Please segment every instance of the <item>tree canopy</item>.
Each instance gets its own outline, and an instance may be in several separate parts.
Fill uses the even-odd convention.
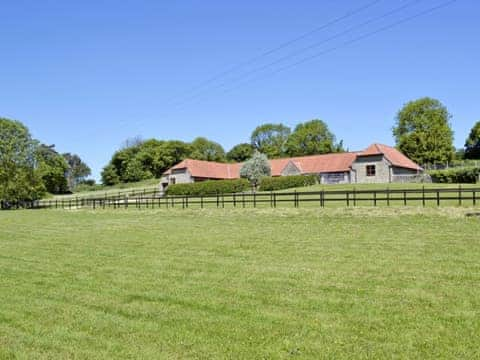
[[[40,174],[37,169],[37,151],[36,153],[37,144],[32,138],[27,128],[21,123],[17,121],[4,118],[0,118],[0,200],[10,202],[33,200],[40,198],[45,192],[45,188],[41,180]]]
[[[286,155],[287,146],[287,142],[291,132],[290,128],[282,124],[273,124],[269,123],[258,126],[251,134],[251,145],[259,152],[265,154],[269,158],[278,158]]]
[[[468,138],[466,139],[465,146],[465,155],[464,155],[466,159],[480,159],[480,121],[478,121],[473,127],[470,132]]]
[[[444,163],[451,160],[454,156],[453,137],[453,133],[449,121],[451,117],[446,107],[438,100],[426,97],[407,103],[398,113],[393,131],[396,142],[397,148],[407,156],[413,160],[420,164],[435,163]]]
[[[60,194],[68,192],[69,190],[66,176],[69,168],[67,162],[64,157],[55,150],[55,145],[50,145],[40,144],[36,150],[36,154],[38,161],[38,170],[45,186],[48,192],[54,194]]]
[[[69,188],[72,190],[81,182],[84,181],[87,176],[91,175],[91,170],[85,162],[84,163],[78,154],[64,153],[63,156],[68,166],[66,176]]]
[[[240,176],[249,180],[253,186],[257,186],[260,182],[261,178],[271,176],[271,168],[267,156],[256,151],[251,158],[245,162],[240,170]]]
[[[192,151],[190,157],[193,159],[209,161],[224,162],[226,158],[225,152],[223,148],[220,144],[203,137],[198,137],[191,142]]]
[[[240,143],[242,144],[235,145],[226,155],[226,157],[228,161],[239,162],[243,162],[247,160],[253,156],[254,150],[251,144],[247,143]]]
[[[190,144],[180,141],[173,140],[169,141],[152,139],[142,142],[136,143],[130,147],[120,149],[114,153],[109,163],[104,168],[101,175],[103,185],[113,185],[122,182],[134,182],[150,178],[159,178],[167,169],[190,156],[192,149]]]
[[[335,144],[335,136],[330,131],[326,123],[321,120],[316,119],[297,125],[293,133],[289,137],[287,143],[287,152],[289,156],[303,156],[308,155],[323,154],[342,151],[342,146]]]

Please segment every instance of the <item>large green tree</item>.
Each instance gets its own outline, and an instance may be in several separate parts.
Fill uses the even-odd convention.
[[[36,150],[37,144],[32,138],[27,127],[20,122],[4,118],[0,118],[0,200],[6,202],[12,202],[39,199],[45,192],[45,188],[38,173],[37,168]]]
[[[297,125],[294,131],[290,136],[287,143],[287,153],[291,156],[301,156],[308,155],[323,154],[342,151],[342,146],[335,143],[335,136],[329,129],[326,123],[321,120],[316,119]]]
[[[480,159],[480,121],[478,121],[472,128],[468,137],[466,140],[465,147],[465,155],[464,155],[466,159]]]
[[[287,142],[291,132],[290,128],[282,124],[273,124],[269,123],[258,126],[252,133],[251,138],[251,145],[259,152],[265,154],[269,158],[277,158],[285,156],[287,153]]]
[[[226,157],[228,161],[239,162],[243,162],[247,160],[253,156],[254,150],[254,149],[251,144],[245,143],[240,143],[242,144],[235,145],[226,155]]]
[[[132,146],[123,148],[115,152],[110,162],[104,168],[102,172],[102,183],[106,185],[111,185],[122,182],[132,182],[154,177],[159,178],[167,169],[191,155],[191,145],[185,142],[173,140],[169,141],[151,139],[140,142],[135,142]]]
[[[191,142],[192,151],[190,157],[193,159],[209,161],[225,162],[226,158],[225,152],[223,148],[220,144],[203,137],[198,137]]]
[[[454,157],[453,136],[453,132],[450,126],[450,120],[451,116],[445,106],[438,100],[426,97],[407,103],[398,113],[393,131],[396,143],[398,149],[413,160],[420,164],[437,163],[444,163],[449,161]]]
[[[82,160],[78,155],[69,153],[64,153],[63,156],[67,163],[68,167],[66,175],[69,188],[72,190],[81,182],[88,176],[91,174],[91,170],[86,163],[82,161]]]
[[[68,164],[64,157],[57,152],[54,145],[49,145],[41,144],[36,148],[38,163],[38,170],[48,192],[54,194],[60,194],[68,192],[67,174],[68,170]]]

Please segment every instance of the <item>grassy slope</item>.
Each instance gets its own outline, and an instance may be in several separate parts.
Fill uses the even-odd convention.
[[[110,186],[106,186],[101,189],[92,191],[83,191],[75,193],[71,195],[54,195],[50,197],[53,199],[61,199],[88,197],[96,195],[100,197],[106,195],[104,194],[111,195],[116,194],[119,192],[124,192],[136,190],[146,189],[150,189],[159,188],[160,179],[149,179],[143,181],[131,183],[123,183],[116,185]]]
[[[466,358],[479,357],[480,312],[480,241],[480,220],[462,217],[463,209],[367,209],[335,210],[222,210],[78,211],[26,211],[0,212],[0,357],[39,358],[286,358],[296,355],[300,358]]]

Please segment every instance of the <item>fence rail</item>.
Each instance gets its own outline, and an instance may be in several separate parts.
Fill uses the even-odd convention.
[[[480,201],[480,188],[423,188],[416,189],[339,190],[332,190],[305,192],[256,192],[225,194],[218,194],[199,196],[166,196],[162,197],[149,195],[132,197],[127,196],[86,198],[58,199],[27,202],[20,204],[10,204],[2,202],[2,209],[14,208],[43,209],[76,209],[85,208],[96,209],[159,208],[201,208],[214,207],[218,208],[233,207],[254,207],[292,207],[296,208],[303,207],[352,206],[433,206],[476,206]]]

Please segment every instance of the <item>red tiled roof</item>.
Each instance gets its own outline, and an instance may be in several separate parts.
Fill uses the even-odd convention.
[[[346,172],[350,171],[352,164],[358,156],[384,155],[391,164],[398,167],[417,170],[423,169],[396,149],[387,145],[377,144],[373,144],[364,151],[317,155],[269,160],[271,167],[271,172],[272,176],[280,176],[285,168],[290,162],[298,168],[301,174],[308,174],[336,172]],[[181,169],[187,169],[193,177],[213,179],[236,179],[240,177],[240,170],[243,164],[239,163],[228,164],[215,162],[186,159],[165,172],[165,175],[170,174],[172,170]]]
[[[393,165],[399,167],[416,170],[422,170],[422,168],[403,154],[398,150],[392,147],[386,145],[380,144],[373,144],[364,151],[359,154],[359,156],[384,155],[389,162]]]
[[[344,172],[349,171],[356,157],[356,153],[335,153],[333,154],[317,155],[270,160],[272,176],[280,176],[282,172],[288,163],[291,162],[299,169],[302,174],[338,172]]]
[[[170,174],[172,170],[181,169],[187,169],[193,177],[216,179],[236,179],[240,177],[240,170],[241,164],[239,163],[228,164],[215,162],[206,161],[198,160],[186,159],[169,169],[165,174]]]

